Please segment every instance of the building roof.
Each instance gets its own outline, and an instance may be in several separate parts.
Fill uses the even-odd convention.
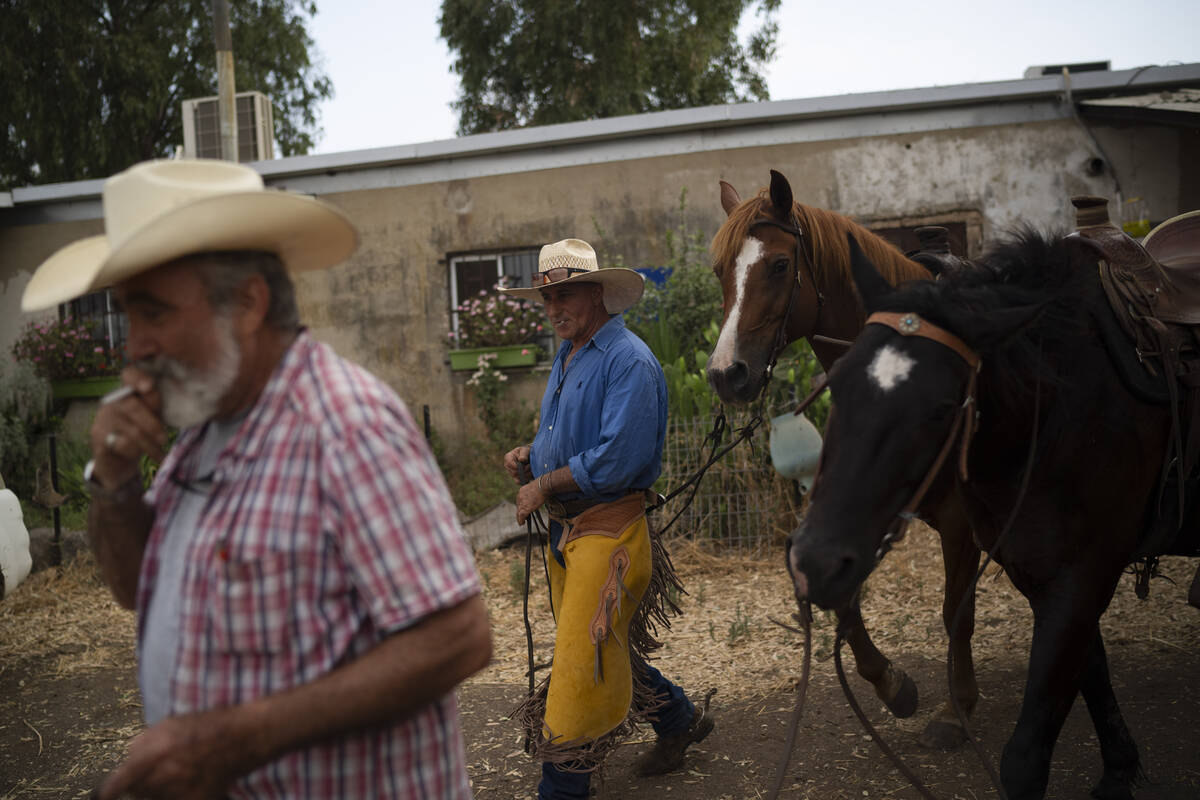
[[[1092,71],[1004,81],[702,107],[543,126],[422,143],[309,156],[298,156],[252,163],[269,185],[315,194],[410,185],[577,165],[746,147],[1070,119],[1074,102],[1089,110],[1116,107],[1098,104],[1107,98],[1122,100],[1200,87],[1200,63],[1108,71]],[[102,179],[20,188],[0,195],[0,226],[99,218]]]
[[[1097,119],[1119,119],[1189,126],[1200,126],[1200,89],[1184,88],[1127,96],[1111,97],[1081,101],[1080,112],[1087,117]]]

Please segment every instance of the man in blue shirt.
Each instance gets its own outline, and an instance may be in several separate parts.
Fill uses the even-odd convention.
[[[684,692],[644,660],[659,644],[652,635],[653,621],[667,622],[666,586],[676,582],[660,544],[650,533],[645,515],[646,493],[660,474],[667,415],[666,383],[660,365],[645,343],[625,327],[621,314],[640,299],[644,285],[641,274],[624,268],[598,269],[594,251],[585,241],[569,239],[543,247],[531,288],[501,290],[545,305],[550,323],[561,340],[541,407],[539,430],[532,444],[516,448],[505,455],[505,469],[522,485],[517,498],[518,523],[543,506],[550,513],[550,589],[557,630],[552,675],[526,706],[525,722],[543,765],[539,799],[587,798],[591,773],[628,729],[629,719],[649,720],[657,734],[655,747],[640,757],[634,767],[644,776],[679,769],[687,746],[704,738],[713,729],[713,718],[693,705]]]

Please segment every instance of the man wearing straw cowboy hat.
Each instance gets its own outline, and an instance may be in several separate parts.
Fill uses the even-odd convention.
[[[290,273],[332,266],[356,249],[357,234],[342,213],[310,197],[265,188],[253,169],[224,161],[177,161],[141,163],[107,180],[102,193],[106,233],[68,246],[43,263],[25,289],[23,309],[42,310],[107,286],[130,319],[124,388],[101,404],[90,433],[93,458],[84,473],[93,493],[88,528],[100,570],[119,603],[138,610],[139,681],[148,725],[96,796],[172,798],[470,798],[453,687],[490,659],[490,634],[475,567],[441,476],[402,401],[377,379],[316,341],[299,324]],[[139,473],[140,457],[161,458],[168,426],[183,429],[144,496]]]
[[[660,473],[667,414],[666,383],[660,366],[648,347],[624,325],[621,314],[641,298],[645,280],[635,271],[622,268],[599,269],[593,248],[579,239],[568,239],[542,247],[531,287],[500,290],[544,305],[550,322],[561,340],[541,407],[539,430],[532,444],[507,452],[504,467],[519,482],[529,476],[517,495],[518,523],[543,506],[550,512],[550,556],[547,560],[552,608],[558,626],[550,678],[524,706],[524,723],[543,765],[539,799],[587,798],[591,774],[627,730],[629,719],[650,720],[658,736],[654,747],[639,758],[634,768],[645,776],[679,769],[687,746],[706,737],[714,720],[644,659],[659,646],[653,634],[655,623],[668,624],[668,585],[679,586],[660,542],[650,534],[645,512],[646,493]]]

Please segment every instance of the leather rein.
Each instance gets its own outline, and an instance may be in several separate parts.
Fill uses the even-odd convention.
[[[965,482],[968,478],[968,454],[978,421],[977,381],[982,365],[980,357],[957,336],[931,323],[914,313],[876,312],[867,317],[866,325],[875,324],[884,325],[907,337],[915,336],[936,342],[955,352],[969,367],[970,372],[963,399],[959,406],[947,437],[933,463],[916,491],[885,535],[875,555],[877,563],[884,557],[894,543],[904,539],[908,525],[916,516],[916,511],[936,478],[957,442],[959,443],[958,472]]]

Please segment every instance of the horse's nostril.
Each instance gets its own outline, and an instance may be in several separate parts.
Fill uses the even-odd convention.
[[[735,390],[742,390],[746,385],[749,373],[748,367],[745,362],[740,360],[734,362],[726,371],[726,377],[730,386]]]
[[[841,559],[832,575],[832,581],[837,585],[854,574],[857,561],[855,557],[850,554],[846,554]]]

